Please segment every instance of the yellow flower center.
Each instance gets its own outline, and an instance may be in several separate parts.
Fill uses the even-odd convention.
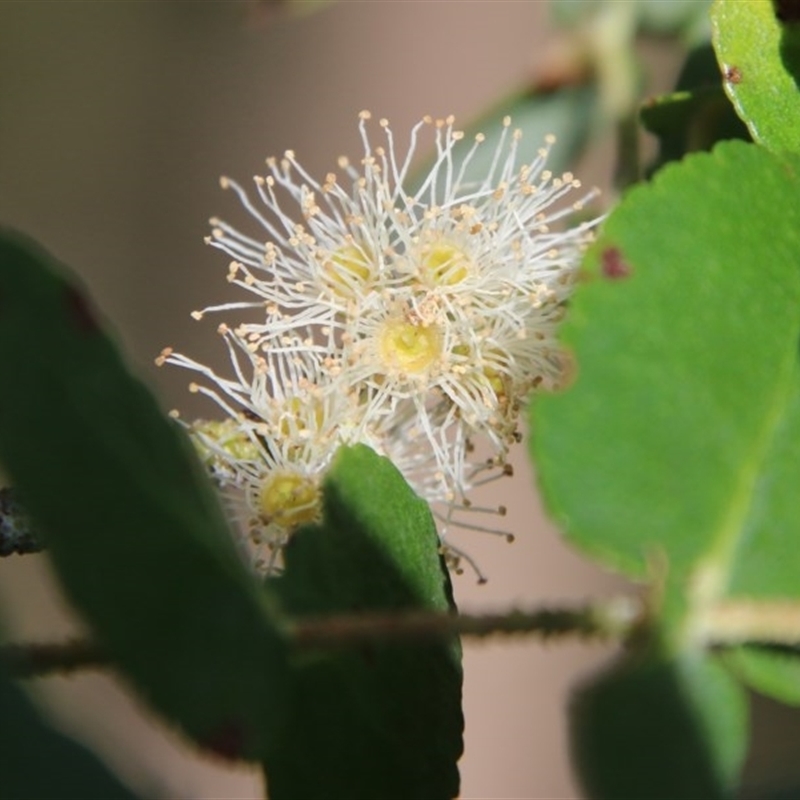
[[[358,286],[368,281],[372,273],[372,265],[368,255],[361,249],[353,245],[347,245],[340,248],[332,254],[329,260],[323,265],[324,275],[333,292],[341,296],[348,296],[353,294]]]
[[[319,519],[319,491],[315,483],[307,477],[291,472],[278,472],[268,477],[261,490],[259,499],[260,511],[265,519],[290,530],[302,525]]]
[[[258,447],[240,428],[236,421],[232,419],[227,419],[223,421],[204,421],[196,423],[194,427],[196,431],[203,434],[229,453],[234,459],[249,461],[257,460],[260,456]],[[213,459],[213,455],[199,439],[195,438],[194,440],[199,453],[203,460]]]
[[[441,352],[441,337],[439,328],[435,325],[422,326],[413,324],[404,320],[388,320],[380,334],[379,347],[380,357],[388,371],[411,375],[425,372],[438,360]]]
[[[470,261],[466,254],[459,248],[447,242],[437,242],[439,243],[424,246],[421,251],[420,264],[420,270],[424,279],[435,285],[452,286],[459,283],[465,279],[469,272]]]

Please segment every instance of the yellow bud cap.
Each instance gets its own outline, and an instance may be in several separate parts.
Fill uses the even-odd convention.
[[[317,520],[320,515],[320,493],[315,483],[310,479],[300,474],[289,472],[278,472],[268,477],[261,489],[259,497],[259,508],[264,519],[291,530],[301,525]]]
[[[212,440],[234,458],[238,460],[252,461],[259,459],[260,455],[258,447],[239,426],[235,420],[227,419],[223,421],[200,421],[194,424],[194,430]],[[196,437],[193,438],[201,458],[205,460],[213,459],[213,455],[205,444]]]

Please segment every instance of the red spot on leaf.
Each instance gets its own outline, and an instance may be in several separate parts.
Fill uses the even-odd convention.
[[[91,310],[87,301],[80,292],[73,287],[68,287],[65,293],[65,302],[67,309],[69,318],[74,327],[82,334],[95,334],[100,331],[100,327],[95,318]]]
[[[724,78],[726,82],[736,85],[742,82],[742,74],[740,69],[735,66],[726,66],[724,70]]]
[[[615,280],[626,278],[631,274],[632,270],[631,266],[625,261],[620,250],[615,247],[608,247],[601,253],[601,270],[603,275],[608,279]]]

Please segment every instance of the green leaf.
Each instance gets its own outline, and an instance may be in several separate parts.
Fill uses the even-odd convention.
[[[740,647],[725,652],[723,657],[725,663],[740,680],[756,691],[785,703],[800,706],[800,661],[796,653],[792,653],[753,647]]]
[[[34,522],[39,526],[67,594],[90,623],[105,650],[154,705],[208,747],[228,756],[259,756],[273,733],[281,708],[282,648],[272,626],[263,593],[241,563],[214,493],[182,431],[162,415],[150,394],[126,369],[80,290],[46,254],[14,235],[0,236],[0,372],[4,377],[0,401],[0,457]]]
[[[42,721],[25,695],[3,673],[0,677],[0,791],[0,797],[16,800],[41,800],[45,798],[58,798],[62,800],[133,800],[134,796],[99,760],[83,747],[52,729]]]
[[[634,4],[637,27],[645,32],[663,36],[679,34],[697,41],[710,5],[710,0],[631,0],[625,2]],[[557,24],[568,27],[586,26],[609,6],[619,0],[557,0],[549,4],[553,18]]]
[[[716,0],[712,9],[713,43],[723,75],[725,90],[756,141],[774,150],[800,150],[800,94],[797,83],[800,79],[799,32],[792,26],[784,25],[777,19],[773,3],[765,0]]]
[[[720,140],[735,138],[749,140],[750,136],[745,125],[736,114],[721,85],[719,70],[711,44],[696,48],[688,55],[674,92],[645,100],[640,110],[640,118],[645,129],[657,136],[660,140],[659,156],[649,172],[654,172],[668,162],[682,158],[686,153],[709,149]]]
[[[571,705],[571,739],[580,779],[588,796],[595,800],[714,800],[733,797],[747,742],[747,706],[745,694],[719,665],[696,653],[677,659],[652,656],[643,661],[628,656],[578,690]]]
[[[707,18],[709,8],[711,4],[710,0],[671,0],[667,2],[660,0],[638,0],[640,26],[645,31],[659,35],[687,33],[691,33],[700,27]]]
[[[338,651],[305,651],[295,654],[286,729],[265,762],[270,797],[276,800],[287,798],[386,798],[432,800],[456,797],[459,783],[456,763],[462,751],[461,672],[458,641],[448,643],[401,645],[372,645]],[[391,463],[363,446],[341,449],[324,485],[324,524],[298,530],[286,551],[286,572],[274,583],[291,614],[319,614],[422,609],[445,612],[453,607],[448,574],[441,562],[438,537],[428,506],[414,495]]]
[[[734,113],[729,101],[720,87],[670,93],[652,98],[643,105],[640,111],[640,117],[645,128],[662,139],[659,165],[682,158],[686,153],[710,149],[718,141],[731,138],[750,139],[746,128]]]
[[[570,539],[602,562],[640,578],[666,568],[666,603],[674,611],[688,602],[690,618],[724,597],[795,599],[800,593],[800,517],[796,512],[797,487],[800,483],[800,268],[800,203],[800,160],[739,142],[724,142],[710,154],[695,154],[658,172],[653,182],[633,189],[609,218],[585,262],[585,280],[575,295],[563,336],[577,363],[577,380],[564,394],[539,397],[532,405],[532,448],[546,502]]]

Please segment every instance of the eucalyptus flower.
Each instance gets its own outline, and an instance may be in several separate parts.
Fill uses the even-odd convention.
[[[325,391],[327,376],[319,370],[320,363],[308,354],[291,350],[260,351],[240,332],[222,324],[217,329],[227,345],[233,375],[226,377],[192,359],[164,348],[156,363],[168,363],[191,370],[202,379],[190,382],[190,391],[208,396],[224,414],[221,421],[197,421],[187,426],[201,456],[227,502],[230,513],[247,539],[247,550],[257,568],[271,571],[282,546],[296,527],[321,520],[321,482],[340,444],[358,441],[370,444],[368,432],[359,427],[363,418],[348,396]]]
[[[338,446],[362,441],[391,458],[421,496],[433,504],[444,534],[452,527],[492,530],[482,523],[466,523],[462,511],[503,513],[501,509],[476,509],[467,496],[474,487],[509,473],[508,448],[520,439],[519,411],[532,390],[551,390],[562,382],[567,367],[555,336],[582,252],[592,237],[596,218],[570,227],[564,223],[592,197],[569,172],[557,177],[545,168],[552,136],[530,161],[520,161],[520,135],[506,119],[487,172],[478,182],[466,177],[486,139],[479,134],[469,147],[451,119],[425,118],[412,129],[408,148],[400,152],[386,119],[379,122],[381,144],[374,145],[368,128],[371,115],[362,111],[359,124],[364,154],[357,165],[340,158],[339,169],[318,182],[303,169],[292,150],[268,162],[266,175],[256,176],[254,196],[226,177],[221,186],[234,191],[256,224],[254,235],[214,217],[208,242],[231,257],[227,279],[248,292],[249,298],[193,312],[198,320],[208,313],[257,309],[256,320],[219,327],[231,355],[234,378],[224,378],[189,358],[165,350],[160,360],[193,369],[207,380],[193,387],[215,400],[227,418],[222,427],[198,426],[192,431],[220,483],[238,488],[246,500],[248,537],[279,550],[294,528],[317,517],[319,483]],[[412,181],[411,169],[424,132],[433,133],[434,162],[420,180]],[[474,461],[474,443],[482,442],[490,457]]]

